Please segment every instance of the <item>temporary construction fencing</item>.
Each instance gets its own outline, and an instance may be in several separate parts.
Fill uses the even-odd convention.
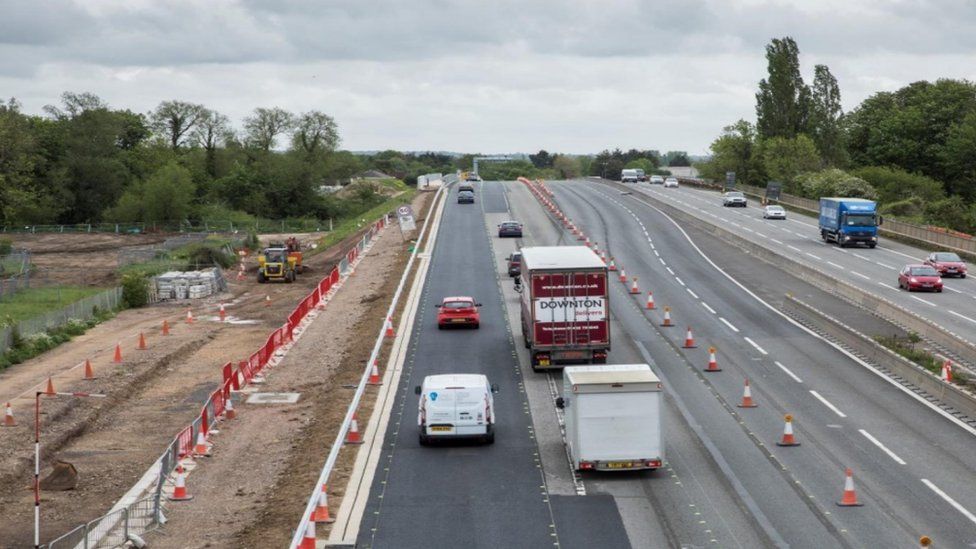
[[[289,545],[290,549],[298,549],[321,495],[321,487],[327,485],[331,474],[345,441],[357,409],[367,386],[373,363],[377,360],[385,338],[386,326],[380,328],[369,358],[366,362],[362,374],[338,432],[316,482],[311,488],[307,503]],[[420,243],[424,241],[430,221],[435,216],[427,215],[417,237],[417,241],[405,267],[386,314],[385,318],[392,318],[420,248]],[[431,203],[431,212],[433,212],[447,187],[442,185],[436,192]],[[358,253],[351,250],[346,259],[350,261],[348,266],[351,271]],[[457,181],[457,175],[449,175],[443,179],[446,185]]]
[[[15,332],[21,337],[27,337],[44,332],[50,329],[62,326],[73,320],[86,321],[94,317],[97,311],[109,311],[118,308],[122,299],[122,287],[116,287],[90,296],[77,301],[61,309],[42,314],[36,317],[24,320],[10,326],[0,328],[0,353],[5,352],[13,345],[13,336]]]
[[[362,238],[345,254],[343,258],[289,314],[285,323],[271,332],[263,345],[235,366],[233,362],[226,362],[222,367],[223,378],[221,384],[209,396],[194,420],[180,431],[150,468],[152,484],[129,497],[123,497],[108,514],[78,527],[43,546],[49,548],[71,547],[75,549],[101,547],[116,547],[125,543],[131,534],[138,535],[156,528],[167,522],[163,513],[165,506],[164,488],[175,481],[174,470],[181,461],[194,455],[195,446],[200,435],[206,440],[222,417],[233,392],[249,385],[262,375],[265,369],[277,364],[290,346],[306,327],[311,312],[318,306],[329,300],[355,266],[374,239],[389,223],[388,213],[371,225]]]

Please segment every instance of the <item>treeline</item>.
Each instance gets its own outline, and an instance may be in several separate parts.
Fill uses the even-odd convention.
[[[336,149],[341,139],[334,118],[318,110],[295,114],[279,108],[257,108],[235,129],[227,116],[205,106],[176,100],[161,102],[152,112],[144,114],[111,107],[95,94],[66,92],[61,105],[44,107],[44,115],[25,114],[15,99],[0,104],[0,225],[134,221],[151,222],[194,221],[202,219],[244,222],[254,218],[275,219],[300,218],[325,219],[357,214],[383,201],[376,193],[358,192],[342,199],[318,193],[319,186],[342,181],[372,167],[403,179],[431,171],[453,169],[450,156],[408,155],[390,151],[367,157]]]
[[[918,222],[939,225],[972,233],[976,226],[976,84],[962,80],[941,79],[935,82],[918,81],[893,92],[878,92],[847,114],[842,111],[840,86],[826,65],[816,65],[812,85],[805,84],[801,75],[798,47],[792,38],[773,39],[767,47],[768,77],[760,81],[756,95],[756,123],[740,120],[724,128],[722,133],[711,145],[712,159],[697,166],[704,177],[724,181],[726,172],[735,172],[738,181],[763,187],[769,181],[780,181],[786,192],[812,198],[828,195],[858,196],[880,200],[882,212]]]

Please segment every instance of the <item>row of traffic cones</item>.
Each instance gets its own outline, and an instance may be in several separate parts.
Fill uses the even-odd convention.
[[[175,469],[176,476],[173,493],[166,497],[171,501],[187,501],[192,500],[194,496],[190,495],[186,487],[186,482],[185,478],[186,474],[182,464],[178,463]],[[206,436],[202,430],[198,431],[195,443],[190,453],[190,457],[196,460],[206,457],[211,457],[212,445],[207,442]],[[224,403],[223,420],[231,420],[236,418],[236,412],[235,412],[232,399],[228,398]]]

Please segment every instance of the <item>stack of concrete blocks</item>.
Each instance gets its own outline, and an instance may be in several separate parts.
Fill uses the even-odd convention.
[[[170,271],[153,278],[159,300],[165,300],[174,299],[178,300],[189,299],[201,299],[220,292],[224,289],[224,282],[218,267],[199,271]]]

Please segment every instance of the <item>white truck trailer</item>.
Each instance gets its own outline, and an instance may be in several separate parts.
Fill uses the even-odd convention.
[[[564,386],[562,395],[556,405],[564,410],[566,438],[571,463],[576,470],[627,470],[656,469],[663,466],[664,452],[662,429],[662,383],[647,364],[596,366],[566,366],[563,371]]]

